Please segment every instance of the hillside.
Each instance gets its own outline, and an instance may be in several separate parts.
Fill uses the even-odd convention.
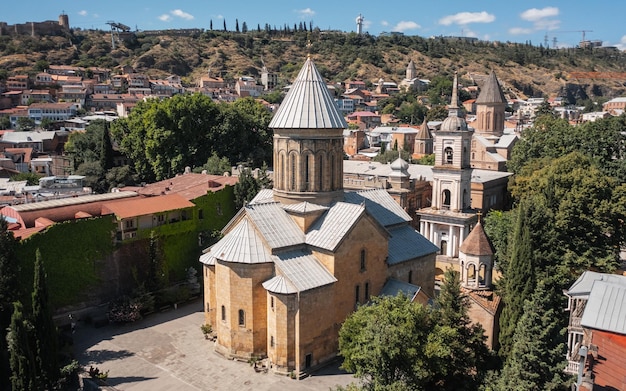
[[[603,97],[610,98],[626,94],[626,53],[614,50],[596,49],[548,49],[527,44],[491,42],[470,42],[413,36],[393,36],[377,37],[316,30],[312,32],[250,31],[243,33],[195,30],[182,35],[179,30],[161,32],[139,32],[122,42],[116,43],[117,48],[112,50],[110,33],[101,31],[74,31],[71,36],[59,37],[0,36],[0,70],[6,69],[5,75],[16,73],[36,73],[45,63],[84,66],[114,67],[121,64],[130,64],[139,71],[155,76],[166,76],[173,73],[182,76],[187,85],[193,85],[195,80],[209,70],[226,78],[234,78],[244,75],[259,76],[264,62],[269,71],[279,73],[280,83],[286,85],[292,79],[309,51],[323,76],[335,82],[357,77],[371,83],[382,79],[398,82],[402,80],[409,60],[414,60],[420,78],[430,79],[438,75],[451,75],[456,69],[467,84],[474,75],[481,76],[494,69],[510,97],[566,96],[571,100]]]

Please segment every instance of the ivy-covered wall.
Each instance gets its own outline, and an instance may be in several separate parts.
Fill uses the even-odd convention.
[[[33,284],[33,271],[36,249],[40,249],[46,272],[51,301],[54,308],[85,300],[88,296],[88,291],[99,283],[97,276],[99,265],[102,259],[112,253],[114,249],[113,237],[115,226],[111,218],[98,218],[81,219],[54,224],[42,232],[34,235],[20,242],[17,253],[20,264],[20,279],[24,304],[30,303],[30,294]]]
[[[148,251],[150,232],[154,230],[158,240],[165,282],[184,281],[188,267],[199,269],[198,257],[207,244],[199,244],[199,234],[222,229],[235,214],[233,187],[228,186],[223,190],[200,197],[192,201],[195,205],[192,219],[159,226],[153,229],[139,230],[135,239],[115,244],[116,225],[113,218],[107,216],[57,223],[21,242],[18,251],[23,302],[29,304],[33,281],[33,270],[36,248],[40,249],[48,277],[49,290],[52,304],[56,310],[66,306],[73,306],[85,303],[91,304],[110,300],[116,295],[130,292],[145,279],[145,267],[149,264]],[[201,210],[203,218],[198,218]]]

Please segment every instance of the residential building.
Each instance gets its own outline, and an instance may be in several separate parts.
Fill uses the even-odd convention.
[[[224,237],[199,257],[203,267],[206,322],[212,326],[216,337],[215,350],[229,358],[268,357],[260,363],[275,372],[300,376],[334,358],[338,348],[338,333],[342,322],[359,305],[367,302],[371,296],[411,291],[424,293],[410,295],[418,301],[434,297],[434,259],[437,249],[410,226],[412,219],[384,189],[373,189],[351,192],[343,188],[343,131],[347,126],[315,65],[309,57],[269,125],[274,132],[274,189],[261,191],[223,230]]]
[[[626,110],[626,97],[619,97],[611,99],[602,105],[602,111],[622,110],[622,111]]]
[[[40,123],[44,119],[48,119],[54,121],[62,121],[67,120],[75,116],[78,110],[79,106],[77,103],[65,102],[60,103],[33,103],[28,108],[28,114],[29,118],[33,119],[36,123]]]
[[[626,356],[626,276],[586,271],[564,292],[568,299],[569,321],[568,329],[567,354],[568,363],[565,372],[578,376],[575,386],[577,391],[606,390],[620,390],[626,388],[626,367],[624,360]]]
[[[29,79],[27,75],[16,75],[14,76],[9,76],[6,81],[6,87],[8,91],[16,91],[25,90],[30,88],[30,84]]]
[[[54,103],[54,98],[52,95],[50,90],[46,89],[42,89],[38,90],[29,89],[21,91],[21,105],[27,106],[33,103]]]
[[[265,86],[257,84],[256,79],[249,77],[245,76],[238,79],[235,84],[235,91],[239,97],[245,97],[249,96],[256,97],[260,96]]]

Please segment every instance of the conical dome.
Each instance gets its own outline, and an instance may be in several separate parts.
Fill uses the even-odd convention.
[[[346,129],[347,125],[342,115],[340,115],[325,82],[311,59],[308,58],[279,108],[269,124],[269,128],[276,129]]]

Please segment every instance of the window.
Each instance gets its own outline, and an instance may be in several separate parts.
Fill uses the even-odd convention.
[[[366,250],[364,249],[362,249],[360,253],[360,271],[365,271],[366,269]]]
[[[447,242],[446,240],[442,240],[440,244],[440,255],[446,255],[447,253]]]
[[[412,284],[412,271],[409,271],[408,276],[408,283]]]
[[[270,347],[272,347],[272,349],[275,345],[274,337],[273,334],[270,338]]]
[[[125,223],[125,227],[128,228],[133,228],[134,226],[134,220],[126,220]]]
[[[225,322],[226,320],[226,312],[225,307],[223,304],[221,307],[221,320]]]
[[[445,163],[448,164],[452,164],[453,162],[453,149],[450,147],[446,147],[444,150],[445,159]]]
[[[271,297],[271,309],[274,310],[274,297]]]
[[[238,312],[238,322],[239,326],[245,326],[245,311],[241,309]]]
[[[206,312],[209,312],[210,310],[210,306],[209,302],[206,302]]]
[[[358,304],[359,304],[360,300],[360,287],[361,286],[357,285],[355,287],[355,305]]]
[[[366,282],[365,285],[365,290],[364,294],[365,292],[364,300],[367,301],[369,300],[369,282]]]
[[[203,218],[203,211],[202,209],[198,209],[198,219],[202,220]]]
[[[451,198],[451,194],[450,190],[447,190],[447,189],[443,191],[442,196],[442,207],[445,209],[449,209],[450,207]]]
[[[312,354],[310,353],[305,356],[305,368],[309,369],[312,365]]]

